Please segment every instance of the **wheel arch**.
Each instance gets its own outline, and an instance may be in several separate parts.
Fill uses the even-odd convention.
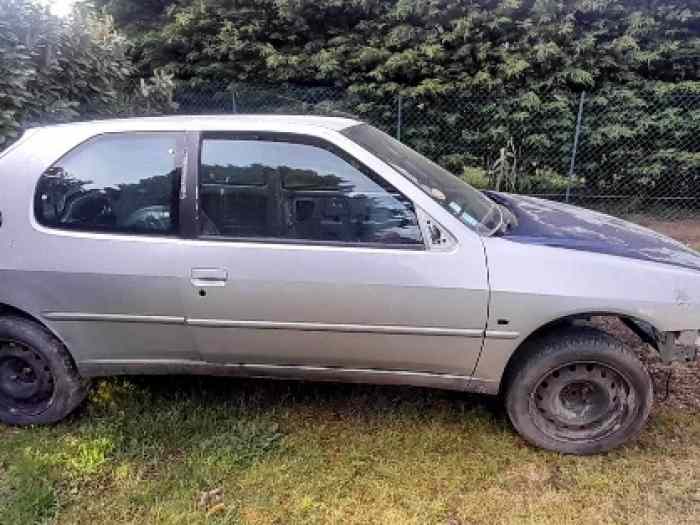
[[[19,369],[5,368],[5,381],[14,381],[29,368],[31,377],[28,381],[33,384],[28,391],[4,388],[3,399],[0,405],[0,421],[7,424],[23,426],[41,424],[51,424],[62,420],[77,408],[87,395],[89,382],[81,377],[74,358],[60,337],[37,316],[24,309],[5,303],[0,303],[0,319],[3,325],[3,337],[9,336],[9,340],[16,343],[3,348],[3,355],[9,358],[12,367],[21,367],[22,373]]]
[[[31,313],[26,310],[8,303],[0,302],[0,317],[11,316],[19,317],[33,322],[39,325],[50,333],[55,338],[64,345],[68,354],[73,362],[74,366],[77,366],[70,350],[61,336],[38,316]]]
[[[32,314],[27,311],[7,303],[0,302],[0,316],[4,316],[11,315],[28,319],[33,321],[41,325],[45,328],[53,333],[47,325],[36,316]]]
[[[655,326],[645,320],[633,315],[619,312],[603,311],[591,311],[566,315],[552,320],[538,327],[523,339],[509,357],[502,375],[499,387],[499,394],[503,394],[504,390],[513,374],[518,362],[528,350],[531,341],[550,332],[563,330],[577,322],[589,322],[593,317],[600,318],[617,319],[627,326],[640,342],[649,344],[657,350],[659,350],[658,336],[659,332]]]

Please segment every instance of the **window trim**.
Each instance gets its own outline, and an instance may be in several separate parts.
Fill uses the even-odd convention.
[[[381,249],[417,252],[424,252],[429,250],[420,222],[417,204],[374,170],[351,154],[335,144],[318,136],[292,132],[264,131],[204,131],[189,132],[187,140],[188,162],[188,184],[189,218],[186,238],[197,240],[241,244],[250,243],[270,245],[321,246],[344,248]],[[384,188],[388,184],[408,202],[412,204],[416,216],[417,226],[421,239],[419,243],[412,244],[335,241],[304,239],[295,239],[280,237],[234,237],[218,235],[200,235],[199,212],[199,189],[200,171],[203,141],[208,138],[216,138],[226,140],[257,140],[271,142],[281,142],[314,146],[325,150],[349,163],[354,163],[362,167],[362,173]],[[181,211],[181,223],[184,216]],[[196,186],[190,189],[191,185]]]
[[[91,236],[95,235],[109,237],[118,237],[144,239],[181,240],[184,221],[182,214],[183,208],[181,199],[178,211],[178,226],[171,232],[167,233],[153,232],[155,233],[125,231],[121,230],[105,230],[86,228],[69,228],[46,224],[40,220],[37,207],[37,200],[39,193],[39,185],[47,171],[65,158],[82,148],[86,147],[104,137],[130,135],[173,135],[175,139],[175,168],[178,179],[178,194],[183,172],[183,160],[186,151],[185,132],[181,130],[125,130],[104,132],[93,135],[72,147],[63,153],[42,170],[35,183],[30,206],[30,215],[31,221],[35,228],[57,234],[63,234],[81,236]]]

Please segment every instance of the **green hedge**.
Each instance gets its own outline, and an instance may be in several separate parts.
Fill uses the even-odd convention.
[[[172,78],[158,71],[153,72],[149,80],[138,83],[129,53],[130,45],[127,39],[114,28],[110,17],[95,16],[86,11],[66,20],[53,16],[43,7],[30,0],[0,0],[0,150],[15,139],[24,127],[76,119],[134,113],[157,112],[171,107]]]

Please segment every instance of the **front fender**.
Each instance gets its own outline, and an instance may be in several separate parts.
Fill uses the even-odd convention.
[[[659,334],[697,330],[700,326],[700,271],[665,264],[569,249],[516,243],[503,238],[484,238],[489,271],[490,298],[488,326],[483,350],[474,373],[475,377],[499,381],[509,358],[525,339],[539,329],[559,319],[598,314],[615,315],[639,320],[649,325]],[[510,339],[488,337],[491,331],[507,329],[511,335]]]

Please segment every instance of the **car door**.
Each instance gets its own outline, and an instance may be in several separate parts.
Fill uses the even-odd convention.
[[[198,225],[184,252],[191,278],[185,289],[188,321],[203,359],[212,363],[261,365],[267,367],[327,367],[469,375],[474,368],[482,343],[488,297],[483,246],[475,236],[436,250],[427,249],[414,203],[368,166],[329,141],[308,134],[244,133],[202,133],[187,151],[198,151],[196,188]]]
[[[148,371],[148,364],[162,361],[197,360],[199,356],[185,326],[181,283],[186,273],[182,266],[179,232],[180,182],[184,134],[175,132],[120,132],[100,134],[79,145],[46,169],[32,189],[34,197],[34,227],[18,239],[25,257],[12,279],[24,282],[14,287],[24,289],[51,328],[66,342],[84,373],[111,373]]]

